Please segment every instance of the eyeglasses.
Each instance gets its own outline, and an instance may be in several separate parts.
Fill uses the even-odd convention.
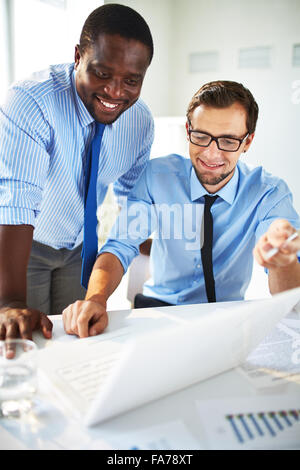
[[[199,131],[195,131],[190,128],[190,122],[189,124],[189,130],[188,128],[189,139],[191,143],[201,147],[208,147],[212,141],[215,141],[219,150],[230,152],[236,152],[249,135],[249,133],[246,134],[245,137],[241,139],[233,138],[229,136],[225,136],[215,137],[207,133]]]

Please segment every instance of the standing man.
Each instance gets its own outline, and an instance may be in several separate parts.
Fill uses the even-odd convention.
[[[60,313],[65,307],[79,298],[84,298],[89,276],[97,253],[96,218],[96,207],[103,202],[109,184],[113,183],[116,196],[126,196],[146,166],[153,140],[153,121],[150,111],[139,98],[143,81],[153,55],[153,43],[151,33],[144,19],[131,8],[116,4],[107,4],[92,12],[83,26],[79,43],[75,48],[75,63],[52,66],[48,69],[12,86],[5,104],[0,110],[0,339],[19,336],[30,339],[33,330],[41,328],[46,338],[51,336],[52,324],[46,315]]]
[[[63,311],[63,319],[66,332],[82,337],[101,333],[107,324],[106,301],[117,286],[133,259],[138,253],[138,246],[155,230],[155,235],[151,250],[152,278],[145,284],[143,293],[136,298],[135,307],[145,307],[223,301],[242,300],[252,275],[253,251],[257,260],[268,269],[270,293],[274,294],[300,285],[300,264],[297,257],[298,239],[285,244],[288,237],[300,227],[299,217],[292,205],[292,196],[284,181],[267,173],[262,167],[252,168],[240,160],[241,155],[247,152],[253,140],[258,116],[258,106],[249,90],[239,83],[227,81],[218,81],[205,84],[193,97],[188,108],[186,130],[189,143],[190,160],[176,154],[151,160],[127,199],[127,207],[123,209],[107,242],[101,249],[91,276],[86,300],[76,302]],[[204,221],[204,240],[201,244],[201,220]],[[279,249],[269,260],[268,254],[274,246]]]

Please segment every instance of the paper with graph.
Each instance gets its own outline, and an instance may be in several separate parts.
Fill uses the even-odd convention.
[[[268,450],[277,449],[300,449],[300,394],[296,396],[278,395],[258,396],[225,400],[197,401],[197,407],[201,424],[205,432],[209,449],[264,449]]]

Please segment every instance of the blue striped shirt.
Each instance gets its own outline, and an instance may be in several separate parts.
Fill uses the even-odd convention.
[[[118,257],[125,272],[138,252],[138,247],[152,232],[154,236],[151,252],[151,264],[152,278],[144,284],[143,294],[173,304],[183,304],[207,302],[201,255],[201,226],[206,190],[199,181],[190,160],[177,155],[152,159],[129,195],[117,221],[100,253],[109,252]],[[299,216],[293,207],[291,192],[284,181],[267,173],[262,167],[252,168],[242,162],[238,162],[234,175],[226,185],[217,192],[218,197],[211,209],[213,220],[213,264],[217,301],[242,300],[251,278],[253,263],[252,251],[259,238],[266,232],[273,221],[278,218],[288,219],[295,228],[300,229]]]
[[[34,74],[27,80],[15,84],[10,88],[6,102],[0,109],[0,224],[16,225],[27,224],[34,226],[34,240],[57,249],[64,248],[72,249],[81,243],[83,232],[84,206],[83,200],[84,190],[84,173],[87,150],[95,132],[95,121],[85,107],[76,91],[74,63],[51,66],[48,70]],[[109,184],[114,182],[114,191],[117,196],[126,196],[147,164],[153,140],[154,128],[153,120],[149,108],[139,99],[132,107],[127,110],[112,124],[106,125],[101,146],[99,162],[97,192],[98,205],[103,202]]]

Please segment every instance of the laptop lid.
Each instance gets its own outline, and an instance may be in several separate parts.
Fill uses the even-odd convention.
[[[215,310],[197,318],[193,317],[164,328],[138,335],[127,344],[120,360],[112,372],[105,385],[99,392],[90,407],[84,419],[86,425],[92,425],[191,385],[237,366],[245,360],[248,355],[276,325],[300,300],[300,287],[260,301],[251,301],[229,308],[218,308],[217,303]]]

